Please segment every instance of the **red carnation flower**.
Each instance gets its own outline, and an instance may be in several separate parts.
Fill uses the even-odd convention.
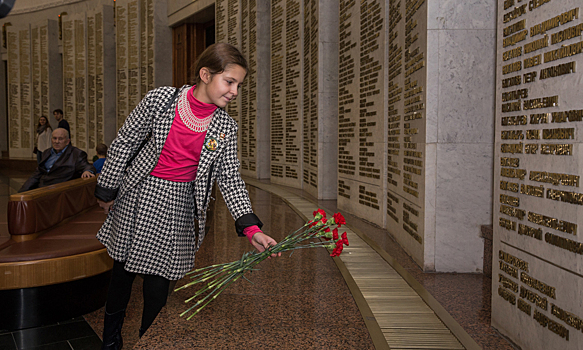
[[[338,230],[336,227],[333,231],[333,238],[335,241],[338,240],[339,237]]]
[[[342,238],[342,242],[347,246],[349,246],[349,242],[347,238],[347,233],[345,232],[341,235]]]
[[[335,213],[333,216],[335,221],[337,225],[342,226],[340,225],[345,225],[346,223],[345,219],[342,214],[338,213]]]
[[[319,214],[324,218],[326,217],[326,215],[325,211],[319,208],[320,209],[318,209],[312,213],[314,217]]]

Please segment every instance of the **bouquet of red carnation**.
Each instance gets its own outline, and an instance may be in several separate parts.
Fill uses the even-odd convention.
[[[339,236],[338,229],[347,223],[340,213],[333,214],[333,218],[326,219],[326,214],[321,208],[313,212],[314,218],[273,246],[263,252],[250,251],[244,254],[241,259],[233,262],[214,265],[194,270],[188,273],[191,277],[192,281],[176,289],[175,291],[186,288],[199,283],[205,283],[191,298],[185,300],[185,304],[197,299],[195,304],[179,315],[183,316],[191,311],[192,313],[187,319],[191,318],[199,312],[213,300],[232,283],[244,276],[246,272],[254,270],[255,266],[273,254],[300,249],[318,247],[326,247],[332,251],[331,256],[335,257],[341,255],[344,245],[349,246],[346,231]]]

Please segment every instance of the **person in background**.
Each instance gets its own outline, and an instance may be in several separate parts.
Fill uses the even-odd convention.
[[[104,144],[98,144],[96,148],[97,155],[98,159],[93,162],[93,166],[94,166],[97,172],[97,174],[101,173],[101,170],[105,162],[108,147]]]
[[[37,157],[37,165],[40,164],[41,158],[43,152],[51,147],[52,128],[47,117],[42,115],[39,119],[39,122],[37,126],[35,142],[35,147],[33,153],[35,153]]]
[[[81,177],[86,178],[94,177],[96,172],[94,167],[87,162],[87,153],[71,145],[68,132],[62,128],[56,128],[52,134],[52,147],[42,152],[41,160],[34,173],[25,183],[18,192],[22,192],[38,188],[60,183]]]
[[[69,134],[69,138],[70,136],[70,127],[68,121],[64,119],[63,112],[61,109],[55,109],[53,112],[53,114],[58,123],[58,124],[57,128],[61,128],[66,129]]]

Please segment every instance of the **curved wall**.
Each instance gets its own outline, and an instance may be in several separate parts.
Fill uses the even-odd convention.
[[[11,157],[33,158],[32,150],[34,146],[35,126],[40,115],[49,115],[52,127],[58,124],[52,116],[52,111],[57,108],[62,109],[71,129],[72,144],[86,151],[90,158],[95,154],[95,146],[100,143],[110,144],[122,123],[147,91],[159,86],[171,84],[172,55],[168,45],[171,39],[171,32],[167,22],[167,2],[159,0],[105,0],[89,1],[65,0],[24,1],[18,1],[10,14],[0,21],[3,31],[1,53],[7,72],[6,76],[0,73],[0,84],[8,90],[7,111],[0,111],[0,122],[8,124],[8,133],[0,136]]]

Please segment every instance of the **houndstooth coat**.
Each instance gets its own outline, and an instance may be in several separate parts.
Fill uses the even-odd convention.
[[[104,201],[119,200],[133,191],[150,173],[156,165],[173,122],[178,99],[174,97],[175,87],[160,87],[149,92],[127,118],[108,151],[107,158],[102,171],[97,181],[95,196]],[[194,184],[194,217],[198,219],[199,230],[198,239],[195,243],[193,254],[198,250],[205,236],[206,213],[211,196],[212,184],[216,181],[235,222],[236,233],[241,237],[245,227],[255,225],[262,226],[261,222],[253,212],[244,181],[240,177],[239,169],[240,163],[237,157],[237,124],[223,109],[217,108],[205,138],[205,144],[213,137],[218,143],[216,150],[212,151],[203,146]],[[107,236],[112,229],[112,214],[109,214],[99,233],[100,237]],[[129,165],[127,165],[151,130],[152,135]],[[183,86],[178,93],[185,93],[191,86]],[[116,247],[108,247],[108,251]],[[151,247],[155,252],[157,247]],[[141,258],[147,260],[147,255]]]

